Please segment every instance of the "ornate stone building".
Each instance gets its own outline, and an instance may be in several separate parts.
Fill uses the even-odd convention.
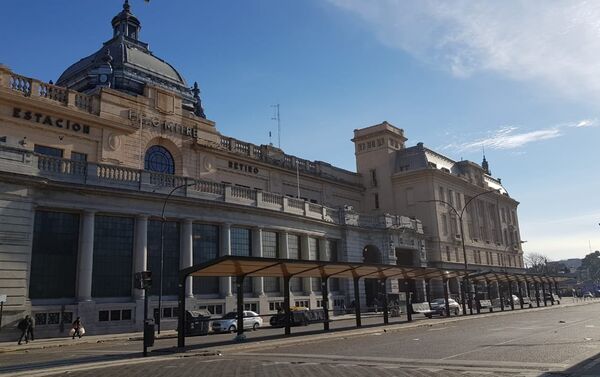
[[[362,213],[365,189],[360,174],[319,162],[298,158],[270,145],[253,145],[219,133],[214,122],[205,118],[197,83],[190,87],[174,67],[152,54],[140,39],[140,24],[126,2],[122,10],[112,21],[113,35],[98,51],[67,68],[55,85],[19,75],[5,66],[0,66],[0,289],[0,294],[7,294],[3,325],[9,328],[26,313],[33,313],[40,336],[58,335],[77,315],[83,317],[91,334],[141,329],[144,292],[133,287],[133,273],[151,269],[154,283],[150,293],[152,310],[156,310],[160,277],[161,241],[163,237],[163,328],[176,327],[176,289],[178,269],[229,254],[301,259],[396,263],[395,245],[421,256],[414,263],[425,264],[424,243],[420,221],[399,215]],[[189,308],[204,308],[217,315],[236,309],[230,277],[214,278],[194,278],[187,286]],[[274,313],[283,300],[279,279],[252,278],[244,286],[247,307],[263,314]],[[304,278],[292,280],[293,304],[319,307],[321,284],[317,279]],[[349,282],[330,279],[331,308],[340,310],[354,294]],[[370,278],[360,286],[362,299],[368,304],[379,294],[376,282]],[[398,282],[388,283],[389,293],[398,293]],[[11,337],[10,331],[2,331],[2,336]]]
[[[462,267],[461,255],[457,254],[458,224],[446,206],[421,200],[440,199],[460,206],[473,196],[489,188],[500,191],[480,197],[466,217],[469,265],[480,268],[522,266],[516,211],[517,204],[484,168],[469,162],[455,162],[420,145],[406,149],[403,131],[386,123],[355,131],[357,173],[292,156],[271,145],[254,145],[221,134],[204,112],[197,83],[190,86],[174,67],[154,55],[140,39],[140,24],[126,1],[121,12],[112,19],[113,35],[100,49],[67,68],[54,85],[20,75],[0,65],[0,294],[6,294],[3,326],[10,327],[27,312],[34,315],[39,336],[59,335],[75,316],[83,317],[88,331],[95,334],[141,329],[144,292],[133,287],[133,273],[151,269],[154,283],[150,293],[152,310],[156,311],[160,279],[163,283],[163,328],[175,328],[177,314],[177,270],[225,255],[245,255],[300,259]],[[216,316],[236,309],[230,277],[192,279],[185,288],[190,308],[205,308]],[[264,314],[274,313],[283,300],[281,281],[271,278],[252,278],[245,282],[246,307]],[[316,279],[292,279],[292,304],[319,307],[321,283]],[[330,279],[331,309],[340,311],[354,297],[352,282]],[[360,286],[361,301],[369,305],[380,293],[375,279],[366,279]],[[399,294],[399,281],[388,281],[387,293]],[[161,243],[164,268],[161,280]],[[11,337],[11,332],[2,331],[0,336]]]

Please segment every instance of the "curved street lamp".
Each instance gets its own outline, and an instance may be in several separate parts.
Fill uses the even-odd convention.
[[[463,222],[463,216],[466,209],[471,202],[476,198],[483,195],[494,192],[496,192],[499,190],[491,189],[493,190],[488,190],[471,197],[459,211],[451,204],[443,200],[435,199],[420,201],[418,202],[437,202],[445,204],[456,214],[459,219],[460,223],[460,228],[464,263],[465,277],[463,280],[463,291],[468,297],[470,314],[473,314],[472,301],[471,294],[468,282],[468,266],[465,241]],[[463,297],[462,303],[463,315],[466,315],[466,301]]]
[[[196,182],[188,183],[177,186],[172,189],[164,200],[161,213],[161,223],[160,236],[161,240],[160,253],[160,268],[159,289],[158,310],[159,314],[157,320],[157,331],[159,335],[161,328],[162,310],[163,281],[164,259],[164,229],[165,217],[164,215],[166,206],[168,201],[175,191],[182,188],[191,186],[196,184]],[[179,313],[179,315],[184,315],[184,313]]]

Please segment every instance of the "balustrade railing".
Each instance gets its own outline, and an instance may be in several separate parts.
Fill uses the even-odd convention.
[[[197,180],[196,179],[195,184],[192,188],[197,191],[204,193],[219,195],[221,196],[224,195],[224,184],[214,182]]]
[[[109,165],[98,164],[97,169],[96,178],[100,180],[120,181],[123,182],[130,183],[134,182],[139,183],[140,179],[140,170],[124,167]]]
[[[67,91],[65,88],[41,82],[40,81],[37,94],[41,97],[46,98],[50,100],[56,101],[62,104],[67,104]]]
[[[32,83],[32,79],[19,75],[15,74],[11,74],[10,78],[10,82],[9,84],[11,89],[21,92],[26,96],[30,96],[31,94]]]
[[[149,181],[151,185],[162,187],[172,187],[172,188],[186,184],[186,180],[185,177],[178,176],[167,174],[153,172],[149,172],[150,177]]]
[[[146,192],[152,192],[160,188],[172,188],[191,183],[187,190],[178,191],[177,194],[192,197],[197,196],[198,192],[214,195],[212,200],[221,201],[233,201],[239,204],[259,207],[268,203],[267,209],[276,211],[291,212],[295,214],[304,214],[305,208],[310,217],[333,223],[339,223],[339,214],[337,210],[296,198],[286,197],[280,194],[267,192],[244,187],[232,186],[220,183],[146,171],[120,166],[93,163],[43,155],[18,148],[0,146],[0,152],[7,152],[4,155],[0,153],[0,172],[11,172],[43,177],[56,182],[75,182],[92,186],[117,187]],[[15,160],[15,154],[21,154],[24,158]],[[15,165],[15,161],[21,161],[19,166]],[[24,167],[35,170],[23,170]]]
[[[288,205],[291,209],[292,208],[300,210],[304,210],[304,201],[299,199],[293,198],[288,198]]]
[[[253,190],[248,188],[232,186],[231,189],[231,193],[232,197],[251,200],[256,200],[256,190]]]
[[[281,206],[283,205],[283,196],[281,195],[275,194],[273,193],[263,192],[262,195],[263,202],[270,204]]]
[[[38,169],[46,173],[63,175],[78,176],[85,176],[87,163],[82,161],[77,161],[66,159],[49,156],[38,155]]]
[[[92,112],[92,97],[82,93],[76,93],[75,96],[75,106],[80,109],[88,112]]]

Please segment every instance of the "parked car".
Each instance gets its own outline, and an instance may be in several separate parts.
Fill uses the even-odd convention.
[[[590,291],[583,293],[583,296],[581,297],[586,298],[594,298],[594,294],[593,296],[592,292],[588,292]]]
[[[433,299],[430,303],[431,312],[425,315],[430,318],[433,314],[442,316],[446,315],[446,303],[443,298]],[[460,305],[453,299],[448,299],[449,309],[450,307],[450,312],[456,315],[460,314]]]
[[[229,312],[220,319],[212,321],[211,327],[214,332],[233,332],[237,331],[237,312]],[[243,317],[244,329],[249,329],[256,330],[262,326],[263,321],[261,317],[256,313],[252,311],[243,311]]]
[[[520,305],[520,300],[518,296],[513,294],[511,298],[509,298],[508,305],[510,305],[510,301],[512,298],[512,302],[514,306]]]

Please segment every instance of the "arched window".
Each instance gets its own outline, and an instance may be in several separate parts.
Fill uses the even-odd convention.
[[[171,154],[167,149],[163,147],[158,145],[154,145],[147,149],[145,156],[145,170],[167,174],[175,174],[175,167],[174,160]]]

